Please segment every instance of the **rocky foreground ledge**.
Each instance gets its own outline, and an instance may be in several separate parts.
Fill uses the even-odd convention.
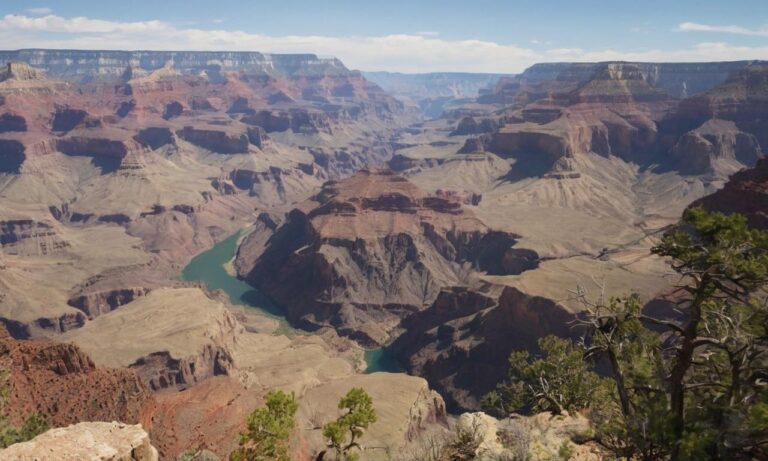
[[[116,422],[85,422],[62,428],[52,429],[29,441],[13,445],[4,450],[0,450],[0,459],[23,461],[86,461],[90,460],[109,461],[158,461],[158,452],[150,443],[149,436],[140,425],[128,425]]]

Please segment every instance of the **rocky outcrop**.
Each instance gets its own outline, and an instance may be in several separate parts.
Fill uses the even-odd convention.
[[[670,152],[676,169],[682,173],[692,175],[703,174],[717,170],[717,161],[728,161],[744,165],[754,165],[758,158],[762,156],[761,147],[756,137],[750,134],[740,131],[733,122],[715,119],[710,119],[699,127],[682,135]]]
[[[247,133],[249,142],[259,148],[263,148],[266,141],[269,139],[265,132],[261,127],[257,126],[252,126],[254,127],[249,127]]]
[[[563,458],[563,446],[568,447],[569,455],[567,459],[571,461],[600,461],[604,458],[593,439],[594,429],[586,416],[577,413],[572,415],[565,414],[556,415],[546,412],[528,416],[516,415],[502,420],[498,420],[482,412],[461,414],[456,423],[457,429],[473,433],[481,441],[474,454],[480,459],[523,459],[533,461],[543,461]],[[442,451],[439,461],[463,459],[465,453],[457,453],[455,447],[449,446]]]
[[[242,326],[222,304],[209,298],[198,288],[156,288],[107,314],[97,316],[82,328],[69,332],[65,338],[78,344],[91,355],[96,363],[108,366],[133,368],[147,387],[156,390],[169,388],[182,389],[192,386],[212,376],[229,374],[232,369],[232,349],[243,330]],[[125,325],[134,322],[145,322],[142,332],[126,331]],[[195,316],[183,322],[179,322],[179,315]],[[110,348],[105,350],[101,345],[110,342]]]
[[[587,103],[627,103],[642,102],[647,103],[661,101],[668,99],[668,94],[662,90],[654,87],[647,81],[646,77],[637,65],[625,63],[608,63],[603,65],[599,65],[594,75],[575,90],[568,95],[570,104]]]
[[[0,139],[0,173],[10,173],[17,174],[21,172],[22,165],[26,159],[26,148],[20,141],[7,139]]]
[[[393,171],[400,172],[421,168],[431,168],[439,165],[443,163],[445,159],[421,158],[416,159],[400,154],[395,154],[387,164]]]
[[[295,100],[282,91],[277,91],[277,92],[270,94],[267,99],[268,104],[273,105],[284,103],[291,103]]]
[[[426,378],[432,387],[443,395],[450,411],[478,409],[480,398],[504,378],[508,365],[509,354],[515,350],[536,351],[538,338],[551,334],[562,336],[573,336],[577,334],[571,327],[574,316],[552,300],[528,295],[514,288],[486,287],[480,291],[461,287],[443,289],[431,307],[405,319],[402,326],[407,330],[390,347],[410,373]]]
[[[284,171],[276,167],[272,167],[267,171],[259,172],[243,169],[235,169],[230,174],[230,178],[235,187],[239,189],[248,191],[255,193],[254,188],[265,182],[274,183],[279,194],[285,194],[285,189],[283,183],[283,179]]]
[[[0,62],[7,62],[4,70],[0,74],[0,82],[12,80],[20,81],[39,80],[43,78],[39,71],[28,64],[24,62],[19,62],[9,59],[0,59]]]
[[[454,130],[450,134],[451,136],[468,135],[491,133],[497,130],[501,124],[498,120],[487,118],[482,119],[478,122],[472,117],[464,117],[459,122]]]
[[[0,324],[6,328],[13,338],[24,339],[33,338],[66,332],[70,330],[82,327],[87,320],[86,316],[78,312],[76,313],[68,313],[57,315],[41,317],[29,322],[24,322],[0,316]]]
[[[0,221],[0,247],[6,254],[31,255],[43,255],[54,254],[69,246],[69,244],[59,236],[50,224],[29,219],[18,219],[12,220]]]
[[[456,153],[463,154],[467,154],[482,153],[487,151],[490,145],[493,138],[492,135],[486,134],[480,136],[474,137],[470,137],[466,139],[464,145]]]
[[[467,276],[465,264],[493,274],[514,274],[535,267],[538,262],[536,253],[512,248],[516,242],[514,235],[490,230],[459,203],[444,197],[428,196],[405,179],[387,171],[362,171],[347,180],[326,183],[320,193],[290,213],[286,222],[275,231],[266,247],[261,246],[266,237],[255,232],[240,248],[237,263],[239,275],[281,304],[290,321],[300,326],[312,329],[322,326],[333,326],[341,333],[369,345],[383,344],[401,319],[427,307],[435,298],[442,287],[464,283]]]
[[[13,423],[19,423],[30,414],[36,412],[42,415],[51,426],[62,426],[88,420],[117,420],[138,424],[145,408],[152,403],[152,397],[135,372],[130,370],[96,367],[90,357],[75,345],[59,343],[48,340],[30,340],[20,341],[10,338],[3,330],[0,334],[0,361],[9,372],[8,381],[9,398],[5,407]]]
[[[191,126],[186,126],[185,128],[176,132],[178,136],[186,141],[203,148],[219,154],[232,154],[247,153],[249,145],[249,138],[247,134],[241,133],[230,133],[226,131],[210,129],[198,129]]]
[[[330,122],[327,115],[321,112],[312,112],[302,109],[292,109],[290,110],[263,110],[243,117],[241,121],[246,124],[259,126],[264,129],[267,133],[291,131],[295,133],[301,133],[312,134],[321,132],[332,134]]]
[[[663,162],[664,152],[659,147],[659,130],[657,123],[675,103],[666,93],[649,84],[643,71],[636,65],[624,63],[607,63],[594,68],[594,73],[574,88],[527,105],[513,116],[507,117],[508,123],[493,134],[485,147],[490,151],[505,157],[517,158],[516,170],[523,176],[541,176],[552,172],[560,159],[592,152],[605,157],[615,156],[627,161],[643,165]]]
[[[71,306],[80,309],[91,319],[111,311],[134,300],[138,297],[146,295],[152,289],[144,287],[135,287],[131,288],[122,288],[111,290],[97,291],[93,291],[73,297],[67,303]]]
[[[227,350],[211,344],[206,344],[200,353],[194,356],[177,359],[173,358],[167,351],[157,352],[140,358],[129,367],[135,369],[141,380],[153,390],[158,390],[170,388],[184,389],[212,376],[229,374],[233,367],[232,358]]]
[[[158,461],[158,451],[151,445],[148,433],[139,425],[131,425],[115,422],[85,422],[65,427],[52,429],[29,441],[16,444],[4,450],[0,450],[0,458],[12,460],[63,461],[97,460],[104,461]]]
[[[128,153],[128,147],[124,141],[104,138],[94,138],[79,136],[73,136],[71,137],[59,139],[56,143],[56,149],[67,155],[74,156],[79,156],[92,157],[95,165],[101,167],[103,172],[110,172],[116,170],[121,165],[122,161]]]
[[[727,214],[738,213],[746,216],[750,226],[763,229],[768,229],[768,158],[763,158],[757,162],[755,167],[741,171],[733,175],[722,189],[693,203],[690,207],[702,206],[708,210],[722,212]]]
[[[732,76],[724,83],[701,94],[682,101],[674,112],[660,122],[661,140],[662,147],[669,149],[676,167],[687,174],[696,174],[725,172],[729,173],[743,166],[752,166],[768,145],[768,77],[768,65],[753,65],[745,68]]]

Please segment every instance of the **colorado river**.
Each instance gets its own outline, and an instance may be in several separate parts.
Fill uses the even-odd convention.
[[[230,263],[236,252],[240,233],[236,233],[215,245],[210,249],[194,257],[182,272],[182,279],[186,281],[204,281],[210,291],[219,289],[226,293],[231,303],[237,305],[245,305],[258,310],[265,315],[280,321],[280,332],[295,332],[282,315],[278,307],[265,296],[253,287],[229,273],[225,266]],[[365,359],[367,364],[366,373],[382,371],[389,372],[404,372],[386,348],[365,351]]]

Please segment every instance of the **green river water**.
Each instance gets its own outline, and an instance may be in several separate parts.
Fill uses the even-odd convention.
[[[235,254],[240,233],[236,233],[195,257],[190,262],[182,271],[182,279],[188,281],[200,281],[205,282],[210,290],[220,289],[227,294],[232,304],[248,306],[259,310],[265,315],[280,321],[280,332],[287,333],[296,332],[288,323],[282,315],[278,307],[265,296],[250,285],[227,272],[225,265],[231,261]],[[366,372],[371,373],[380,371],[389,372],[403,372],[391,353],[385,348],[365,351],[365,358],[367,365]]]

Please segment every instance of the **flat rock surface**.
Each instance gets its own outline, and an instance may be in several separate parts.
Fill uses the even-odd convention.
[[[108,366],[123,367],[130,365],[138,359],[154,352],[165,351],[175,358],[184,358],[198,353],[206,343],[221,341],[234,342],[234,330],[243,328],[236,324],[231,314],[222,303],[208,298],[200,288],[167,288],[153,291],[107,315],[98,317],[83,327],[66,334],[62,339],[66,341],[73,341],[89,353],[97,364]],[[224,341],[225,332],[229,333]]]
[[[116,422],[85,422],[62,428],[52,429],[30,441],[16,444],[4,450],[0,450],[0,458],[19,461],[158,461],[158,452],[150,443],[148,435],[140,425],[128,425]]]

